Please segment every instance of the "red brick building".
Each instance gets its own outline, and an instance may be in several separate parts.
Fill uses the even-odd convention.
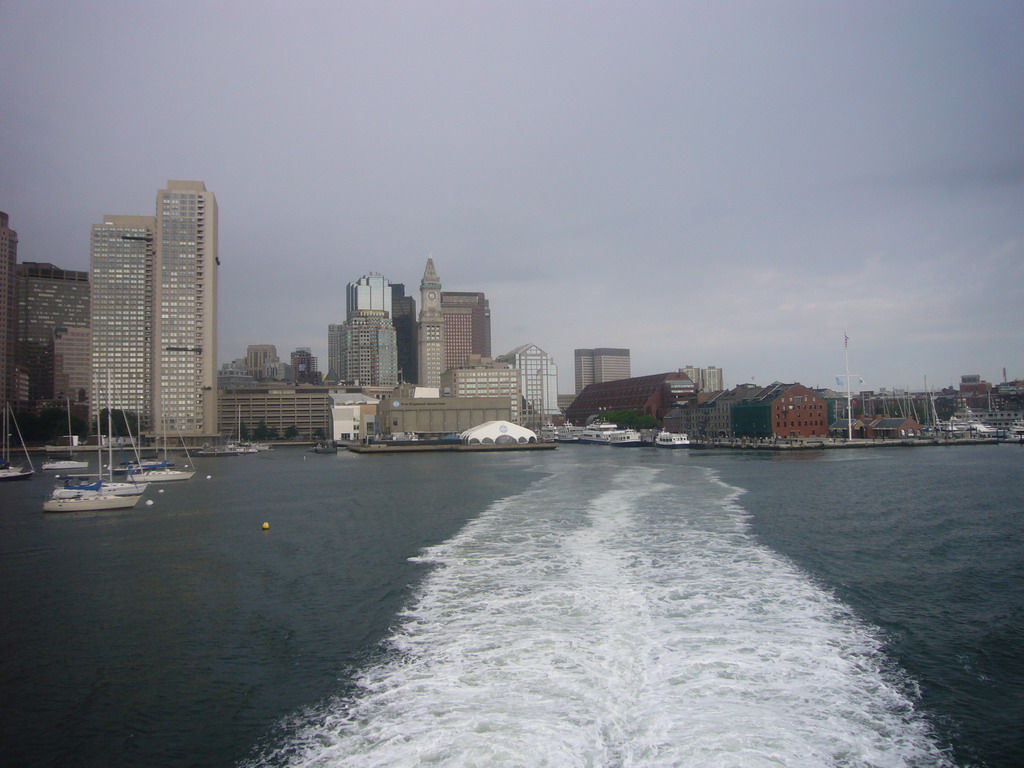
[[[687,401],[696,395],[696,385],[683,371],[672,372],[590,384],[583,389],[566,410],[566,422],[583,426],[589,417],[603,412],[628,409],[642,415],[648,415],[661,419],[678,404]]]

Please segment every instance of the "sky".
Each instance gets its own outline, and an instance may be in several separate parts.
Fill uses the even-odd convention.
[[[381,274],[417,295],[427,257],[432,257],[445,290],[485,292],[490,302],[494,356],[533,343],[555,357],[561,393],[572,392],[574,348],[629,347],[634,376],[718,365],[728,385],[782,381],[832,387],[847,368],[869,389],[943,387],[973,373],[995,382],[1024,376],[1024,3],[1006,2],[591,1],[361,2],[3,0],[0,45],[0,206],[19,235],[18,261],[50,262],[67,269],[88,269],[90,228],[108,214],[153,215],[157,191],[170,179],[203,179],[219,203],[219,362],[242,357],[248,344],[274,343],[283,359],[296,347],[310,346],[327,369],[327,326],[345,320],[345,286],[367,273]]]

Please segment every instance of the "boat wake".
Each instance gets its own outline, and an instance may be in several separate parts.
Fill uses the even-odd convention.
[[[417,559],[434,565],[389,640],[383,661],[359,672],[353,694],[296,716],[287,739],[249,765],[393,766],[923,766],[952,765],[913,706],[913,686],[888,665],[876,634],[789,562],[758,544],[749,533],[738,490],[722,484],[711,471],[690,465],[668,469],[616,466],[609,456],[577,464],[559,457],[565,469],[516,497],[499,501],[450,541],[426,551]]]

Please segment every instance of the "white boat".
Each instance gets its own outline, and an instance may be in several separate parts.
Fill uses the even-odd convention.
[[[618,431],[618,426],[614,424],[595,422],[586,427],[579,435],[578,442],[582,443],[608,445],[610,444],[610,433]]]
[[[678,448],[690,446],[690,441],[686,433],[674,433],[663,430],[657,434],[654,442],[655,446],[665,448]]]
[[[948,422],[940,423],[939,430],[953,436],[972,436],[995,437],[998,433],[997,429],[985,424],[968,408],[963,411],[953,415]]]
[[[637,447],[643,444],[641,432],[631,428],[616,430],[608,434],[609,445],[616,447]]]
[[[128,476],[138,483],[154,483],[163,482],[182,481],[191,479],[195,474],[195,470],[187,469],[175,469],[168,467],[153,469],[146,469],[135,471],[129,471]]]
[[[97,477],[95,482],[85,482],[82,477],[70,478],[65,484],[54,489],[43,505],[43,512],[63,512],[92,511],[135,508],[145,488],[145,484],[125,483],[112,483],[112,471],[105,482],[103,477],[102,444],[97,440]],[[108,424],[108,435],[112,433],[112,411],[108,406],[107,410]],[[108,461],[112,461],[112,441],[108,439]],[[99,426],[99,414],[97,414],[97,436],[101,433]]]
[[[562,425],[555,428],[555,440],[558,442],[578,442],[582,433],[586,430],[583,427],[572,425]]]
[[[14,413],[9,404],[5,404],[3,415],[3,430],[2,453],[0,457],[0,481],[28,480],[34,473],[34,468],[17,424]],[[10,440],[12,427],[18,435],[29,469],[25,470],[23,465],[12,465]]]
[[[56,497],[52,496],[43,503],[43,512],[62,512],[91,511],[132,508],[136,506],[142,495],[128,496],[120,496],[101,492],[83,491],[74,496],[68,497],[62,496]]]
[[[79,476],[66,479],[64,485],[56,487],[51,494],[51,498],[72,498],[84,491],[94,491],[106,495],[131,496],[140,496],[147,487],[148,483],[124,482],[112,482],[105,480],[94,480],[90,482],[88,479]]]
[[[84,469],[88,468],[88,462],[74,459],[72,448],[72,443],[74,439],[71,429],[70,399],[66,397],[67,405],[68,427],[68,458],[49,460],[41,464],[41,470],[58,471],[80,469]]]

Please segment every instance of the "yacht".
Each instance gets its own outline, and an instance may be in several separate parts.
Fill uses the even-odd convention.
[[[586,430],[583,427],[572,425],[562,425],[555,428],[555,440],[558,442],[578,442],[582,433]]]
[[[691,443],[686,433],[674,433],[663,430],[657,434],[654,442],[655,446],[665,448],[674,448],[689,447]]]
[[[583,443],[597,444],[606,445],[610,444],[610,434],[619,430],[618,426],[614,424],[595,422],[586,427],[579,435],[578,442]]]
[[[637,447],[643,444],[641,432],[631,428],[626,429],[616,430],[608,434],[608,441],[611,446],[618,447]]]

